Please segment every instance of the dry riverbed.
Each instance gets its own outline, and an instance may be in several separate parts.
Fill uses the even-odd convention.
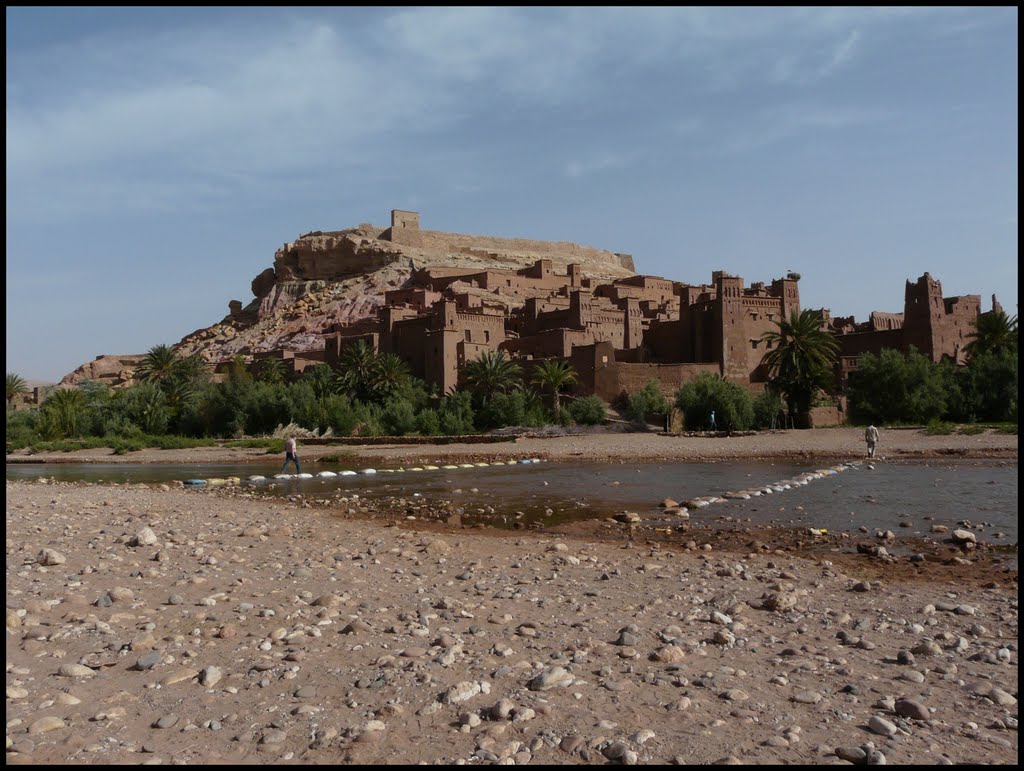
[[[862,428],[827,428],[823,429],[772,431],[743,436],[709,435],[666,436],[653,433],[603,433],[545,437],[525,437],[487,444],[394,445],[304,445],[299,439],[299,454],[303,464],[332,456],[351,456],[353,462],[363,459],[413,463],[430,460],[476,459],[481,460],[534,456],[557,460],[624,462],[679,460],[729,460],[775,458],[809,458],[862,459],[866,455]],[[978,435],[928,435],[919,429],[882,430],[879,446],[880,456],[890,459],[922,457],[964,457],[1017,458],[1018,435],[998,433],[990,429]],[[7,462],[211,463],[262,462],[268,458],[265,449],[205,447],[175,450],[149,449],[118,455],[105,448],[67,452],[33,453],[23,450],[7,455]]]
[[[608,763],[1016,763],[1017,755],[1018,576],[981,549],[929,554],[925,565],[799,547],[806,537],[743,533],[661,543],[630,527],[496,535],[439,521],[409,520],[404,510],[367,512],[358,499],[327,505],[169,487],[7,482],[7,759],[9,763]],[[683,441],[651,436],[650,443]]]

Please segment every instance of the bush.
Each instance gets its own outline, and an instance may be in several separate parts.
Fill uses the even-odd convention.
[[[984,426],[973,424],[971,425],[964,425],[959,428],[959,433],[963,435],[976,435],[984,433],[986,429]]]
[[[436,412],[430,409],[424,409],[417,415],[416,422],[416,432],[423,436],[434,436],[440,434],[440,421]]]
[[[954,433],[955,426],[950,423],[941,421],[937,418],[932,418],[928,423],[924,430],[927,435],[949,435]]]
[[[926,356],[911,348],[906,355],[894,349],[883,349],[879,355],[867,354],[861,355],[857,370],[851,372],[849,382],[849,400],[851,417],[858,423],[924,423],[941,418],[947,411],[947,375]]]
[[[606,408],[604,402],[598,397],[593,395],[577,399],[569,404],[567,408],[568,413],[576,423],[583,425],[600,425],[606,418]]]
[[[719,428],[730,431],[748,430],[753,425],[754,419],[753,400],[749,392],[740,386],[709,373],[701,373],[695,380],[681,387],[677,396],[677,406],[683,411],[687,429],[702,429],[708,425],[711,411],[716,412],[716,423]]]
[[[785,406],[780,396],[770,390],[765,390],[753,400],[754,422],[754,427],[758,429],[771,429],[785,425]]]
[[[443,397],[437,410],[441,433],[448,435],[463,435],[475,433],[475,417],[471,401],[471,393],[460,391]]]
[[[412,405],[404,399],[392,399],[385,406],[380,418],[380,425],[384,435],[393,436],[402,436],[415,432],[417,428],[417,421],[415,412]]]
[[[658,382],[652,379],[638,392],[629,395],[626,400],[625,413],[628,418],[637,424],[646,424],[648,416],[667,414],[672,407],[662,394]]]
[[[484,430],[513,426],[539,427],[548,422],[542,401],[533,393],[521,390],[517,390],[509,393],[495,393],[476,415],[479,427]]]

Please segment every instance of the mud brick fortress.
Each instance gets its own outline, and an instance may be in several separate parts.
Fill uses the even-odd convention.
[[[354,324],[336,325],[325,337],[325,362],[336,365],[347,345],[364,339],[378,352],[398,354],[415,374],[446,393],[458,385],[460,368],[486,351],[502,351],[529,366],[530,361],[554,358],[572,362],[581,378],[577,393],[594,393],[608,402],[655,379],[668,395],[704,371],[716,374],[755,390],[762,389],[769,376],[761,362],[767,350],[761,336],[777,329],[775,322],[801,308],[797,273],[745,286],[743,278],[715,270],[708,284],[690,284],[647,275],[631,275],[604,281],[588,274],[586,262],[569,262],[560,270],[551,258],[541,258],[525,268],[469,270],[452,266],[414,270],[406,286],[386,292],[377,316]],[[963,364],[963,349],[981,308],[979,295],[943,298],[940,284],[927,274],[907,285],[904,313],[873,313],[867,323],[858,324],[851,318],[832,318],[827,309],[821,309],[822,325],[836,334],[842,351],[836,377],[844,382],[862,354],[888,347],[906,350],[912,345],[936,362],[945,356]],[[420,231],[418,213],[394,210],[391,225],[378,238],[408,245],[421,245],[432,236]],[[616,255],[631,268],[629,255]]]
[[[254,298],[247,306],[231,300],[228,315],[219,323],[186,336],[176,347],[181,355],[200,354],[221,378],[239,355],[255,370],[265,358],[280,358],[291,377],[324,362],[336,366],[346,347],[364,339],[378,352],[398,354],[414,374],[445,393],[457,387],[462,366],[487,351],[504,351],[528,370],[541,359],[569,360],[581,377],[574,391],[611,401],[656,379],[667,396],[703,372],[717,374],[757,392],[769,377],[761,362],[767,350],[762,336],[800,307],[799,274],[744,285],[744,279],[717,269],[706,284],[693,284],[636,273],[632,256],[577,244],[422,230],[418,212],[392,210],[390,227],[363,224],[346,230],[309,232],[277,249],[273,265],[251,281]],[[962,365],[965,345],[982,308],[979,295],[943,298],[940,283],[927,274],[906,285],[903,313],[873,312],[863,324],[820,310],[822,328],[835,333],[840,349],[836,384],[843,385],[863,354],[914,347],[936,361],[946,357]],[[130,383],[141,356],[100,356],[64,378],[66,386],[88,378],[115,385]]]

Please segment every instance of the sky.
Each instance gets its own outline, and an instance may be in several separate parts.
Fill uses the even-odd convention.
[[[704,284],[718,268],[757,282],[799,271],[801,305],[866,320],[871,310],[902,312],[905,282],[929,271],[948,295],[979,294],[987,311],[993,292],[1011,315],[1018,311],[1018,11],[1016,7],[644,8],[6,8],[7,179],[7,372],[52,382],[100,354],[141,353],[222,320],[233,298],[249,304],[251,279],[273,263],[274,250],[304,232],[389,223],[391,208],[419,211],[424,229],[574,242],[634,255],[638,272]]]

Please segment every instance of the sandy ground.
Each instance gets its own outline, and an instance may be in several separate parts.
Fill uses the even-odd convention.
[[[449,458],[496,459],[529,455],[558,460],[567,459],[605,461],[740,459],[775,457],[848,459],[863,458],[866,451],[862,430],[854,428],[777,431],[747,436],[664,436],[652,433],[600,434],[537,438],[520,438],[515,441],[486,444],[405,445],[359,446],[355,445],[303,446],[300,439],[299,454],[302,462],[314,462],[321,457],[349,453],[362,458],[408,461]],[[961,435],[929,436],[918,429],[882,430],[878,452],[884,458],[952,456],[1017,458],[1018,436],[990,431],[972,436]],[[115,457],[109,449],[84,450],[66,453],[41,453],[30,455],[24,450],[8,455],[7,462],[222,463],[266,460],[267,454],[264,449],[233,449],[209,447],[184,450],[143,450]]]
[[[1015,763],[1017,759],[1018,576],[987,552],[935,545],[925,563],[800,548],[800,541],[752,543],[764,535],[660,543],[626,524],[595,530],[506,534],[475,530],[350,498],[326,501],[260,499],[243,490],[7,482],[7,763],[350,763],[397,764],[814,763]],[[574,457],[576,452],[700,458],[712,453],[750,452],[756,441],[635,436],[490,446],[487,450]],[[883,453],[961,450],[1016,451],[1016,436],[936,437],[884,432]],[[773,435],[775,449],[859,454],[858,431],[813,432]],[[403,458],[408,449],[375,448],[372,454]],[[432,456],[460,450],[430,447]]]

